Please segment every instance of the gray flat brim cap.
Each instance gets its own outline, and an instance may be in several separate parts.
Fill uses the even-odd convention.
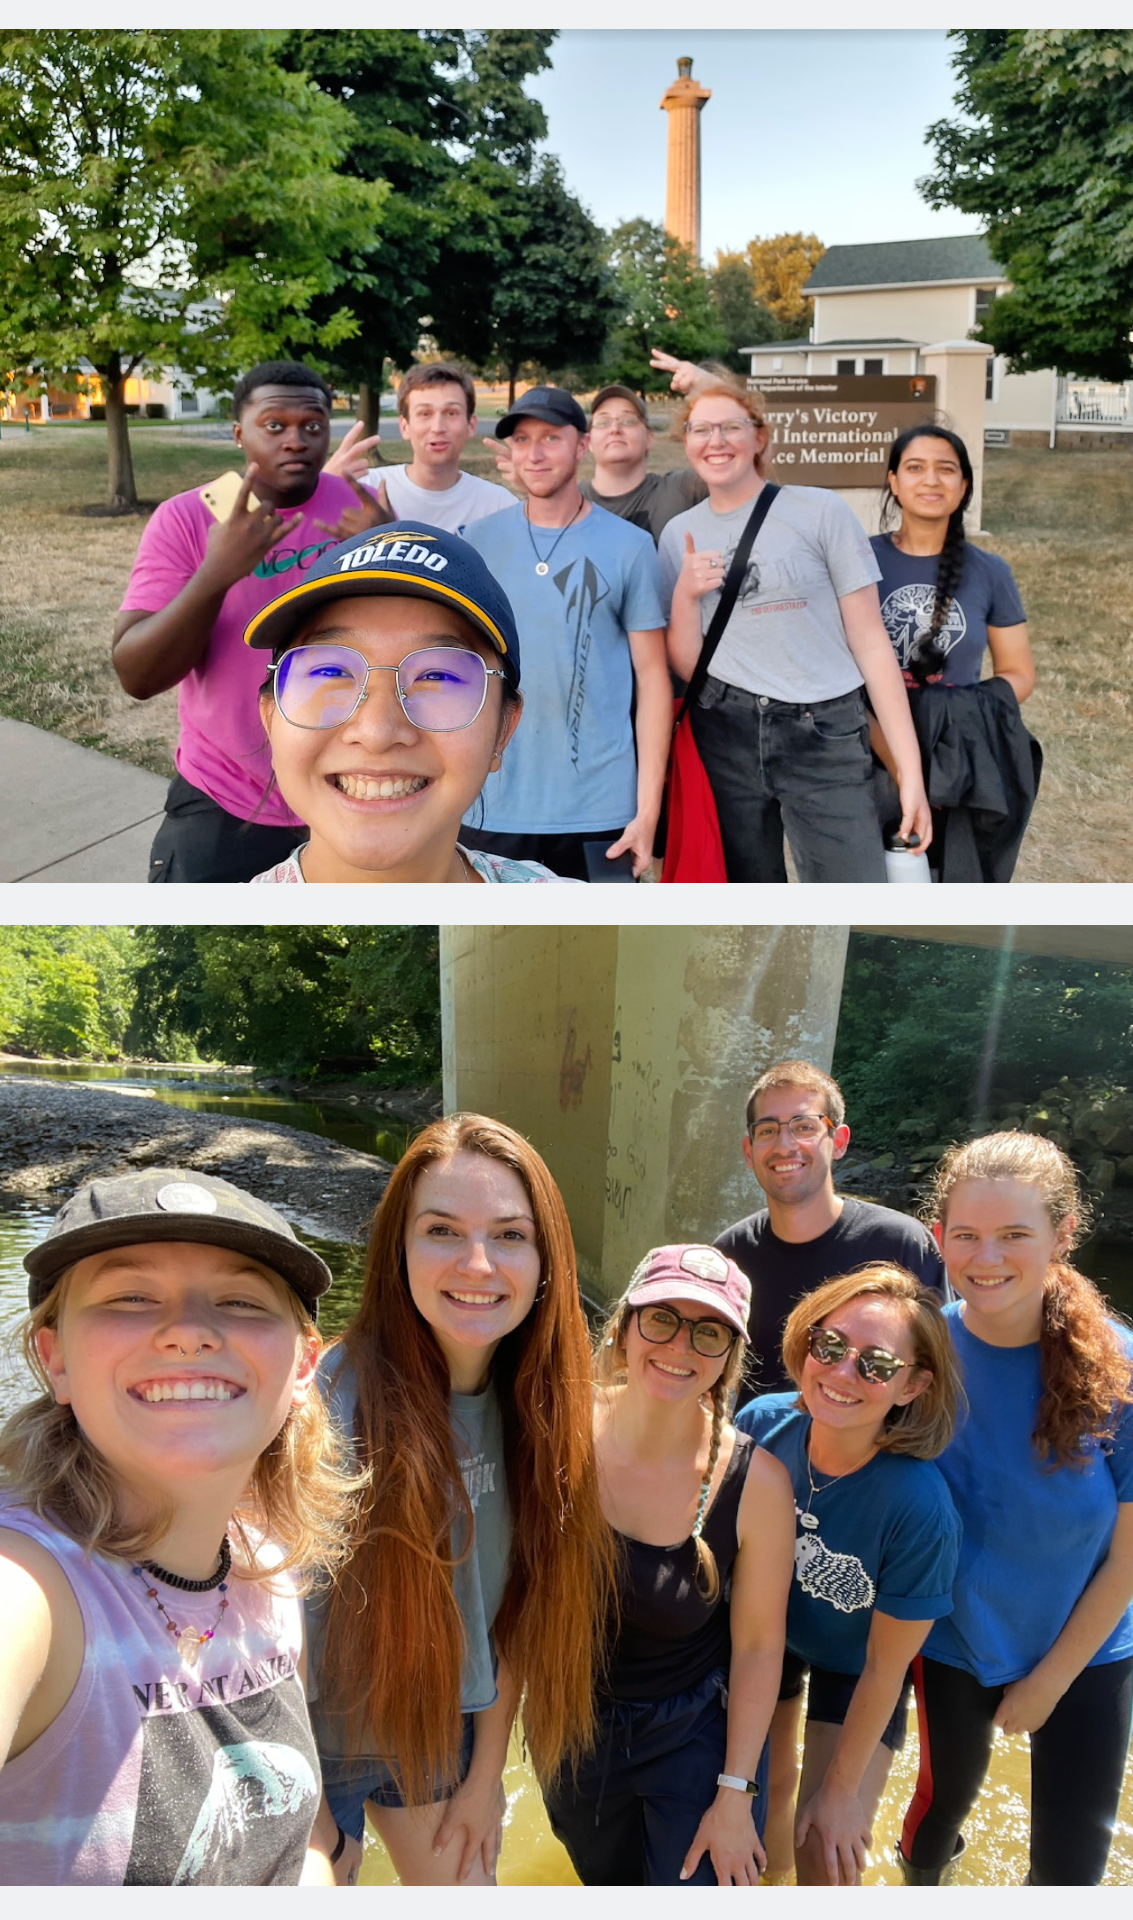
[[[318,1301],[333,1282],[327,1263],[298,1239],[289,1223],[271,1206],[220,1177],[177,1168],[149,1168],[84,1184],[59,1210],[46,1237],[25,1256],[23,1264],[29,1275],[29,1306],[33,1309],[45,1299],[61,1274],[78,1260],[119,1247],[162,1241],[207,1244],[244,1254],[276,1273],[295,1293],[313,1318],[317,1318]]]

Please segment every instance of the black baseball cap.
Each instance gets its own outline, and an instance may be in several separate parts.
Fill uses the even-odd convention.
[[[374,527],[332,547],[322,554],[302,579],[257,611],[244,631],[244,644],[279,654],[289,646],[314,609],[327,601],[366,595],[404,595],[434,600],[459,612],[491,644],[514,691],[520,687],[519,639],[514,614],[505,592],[475,548],[459,536],[417,522],[401,521]]]
[[[591,422],[599,409],[608,399],[617,398],[623,400],[631,405],[645,425],[649,425],[647,409],[642,397],[626,385],[612,384],[604,387],[594,396],[590,408]]]
[[[495,430],[495,437],[505,439],[513,433],[519,420],[525,417],[533,417],[554,425],[575,427],[581,434],[589,431],[586,416],[577,401],[563,388],[540,386],[531,388],[520,397],[498,421]]]
[[[220,1177],[174,1168],[149,1168],[84,1184],[59,1210],[44,1240],[26,1255],[23,1263],[30,1276],[28,1303],[33,1310],[46,1298],[63,1270],[85,1257],[121,1247],[159,1241],[203,1243],[244,1254],[273,1270],[296,1294],[314,1319],[319,1299],[333,1283],[327,1264],[299,1240],[288,1222],[272,1207]]]

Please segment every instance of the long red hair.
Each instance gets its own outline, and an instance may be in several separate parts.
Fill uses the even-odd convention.
[[[450,1376],[442,1351],[410,1296],[405,1261],[406,1230],[415,1183],[425,1166],[470,1151],[505,1163],[520,1177],[532,1205],[541,1269],[535,1305],[495,1351],[491,1373],[501,1410],[507,1485],[513,1524],[510,1570],[494,1630],[498,1650],[526,1695],[523,1710],[525,1738],[541,1778],[577,1761],[594,1740],[594,1686],[616,1577],[614,1536],[601,1513],[593,1451],[590,1347],[578,1290],[573,1242],[563,1198],[539,1154],[515,1131],[485,1116],[458,1114],[433,1123],[413,1141],[391,1177],[372,1225],[361,1306],[341,1342],[358,1381],[355,1438],[361,1464],[372,1466],[372,1485],[361,1504],[351,1559],[331,1595],[321,1689],[325,1702],[344,1717],[348,1745],[375,1739],[410,1802],[430,1798],[436,1782],[454,1778],[461,1733],[460,1689],[464,1631],[453,1591],[453,1534],[472,1543],[473,1512],[457,1466],[450,1421]]]

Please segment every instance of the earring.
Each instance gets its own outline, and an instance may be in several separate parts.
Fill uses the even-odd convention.
[[[490,771],[496,771],[502,766],[502,754],[498,752],[493,755],[490,765]]]

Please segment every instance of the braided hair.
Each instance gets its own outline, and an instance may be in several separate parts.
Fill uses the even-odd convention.
[[[919,687],[942,669],[947,652],[942,636],[945,623],[963,573],[966,545],[964,514],[971,500],[974,487],[974,474],[966,447],[959,435],[941,426],[930,424],[909,427],[895,438],[890,448],[880,523],[883,532],[898,508],[888,477],[897,473],[906,450],[918,438],[935,438],[945,442],[956,452],[965,486],[962,498],[950,516],[942,548],[938,558],[934,605],[928,630],[919,636],[907,661],[908,669]]]

